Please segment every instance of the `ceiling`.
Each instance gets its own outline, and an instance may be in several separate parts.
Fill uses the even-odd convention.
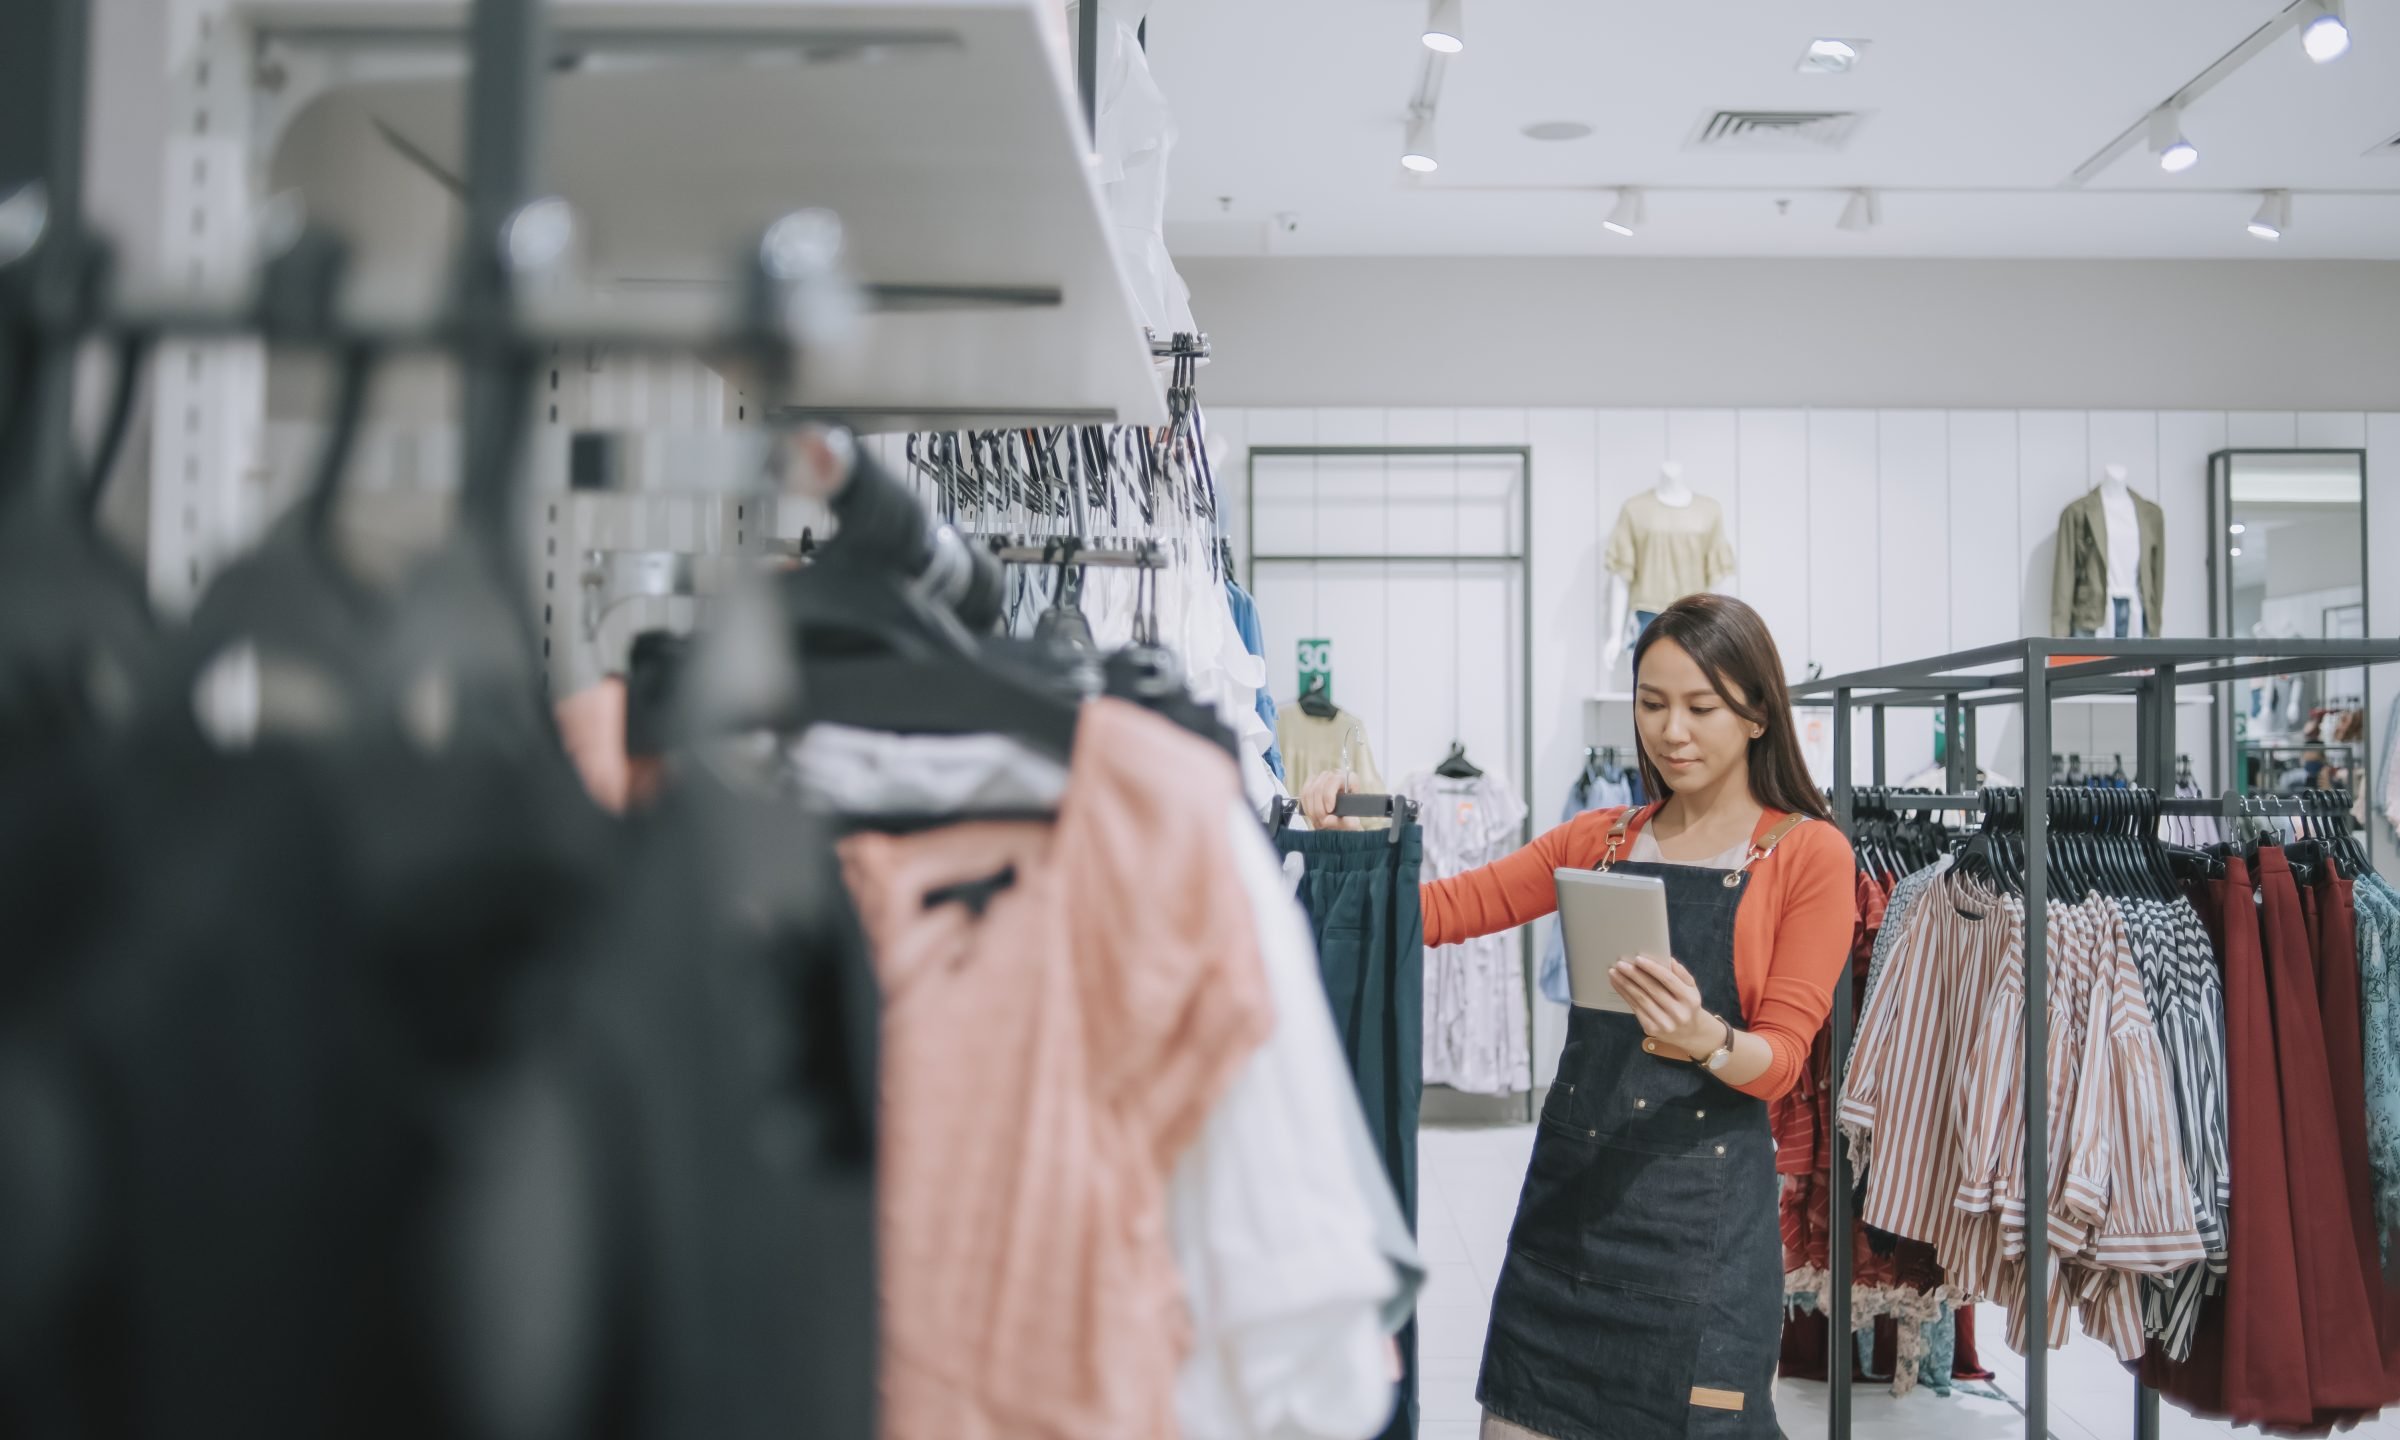
[[[2350,52],[2317,66],[2287,34],[2197,101],[2183,121],[2203,160],[2181,176],[2165,175],[2141,145],[2081,188],[2069,183],[2077,167],[2286,7],[2291,0],[2022,0],[2006,5],[1850,0],[1801,7],[1782,0],[1628,4],[1572,0],[1469,0],[1467,50],[1446,63],[1438,110],[1440,172],[1419,181],[1397,165],[1409,104],[1424,66],[1422,0],[1155,0],[1149,20],[1149,57],[1179,119],[1167,237],[1178,257],[1281,255],[1509,255],[2400,258],[2400,147],[2367,153],[2400,133],[2400,0],[2349,0]],[[1695,152],[1687,143],[1706,116],[1718,109],[1867,111],[1845,149],[1828,155]],[[1871,41],[1851,74],[1798,74],[1795,63],[1818,35]],[[2254,240],[2244,226],[2268,187],[2294,189],[2292,223],[2280,242]],[[1620,184],[1647,187],[1647,220],[1630,239],[1600,228]],[[1879,191],[1881,223],[1865,233],[1837,229],[1848,187]],[[1589,138],[1555,143],[1525,138],[1523,126],[1562,119],[1592,126]]]

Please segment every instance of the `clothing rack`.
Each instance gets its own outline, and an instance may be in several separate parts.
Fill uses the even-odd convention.
[[[1083,540],[1067,536],[1048,538],[1026,535],[996,534],[968,534],[963,538],[986,546],[997,561],[1009,565],[1040,566],[1090,566],[1106,568],[1158,568],[1166,562],[1161,548],[1155,541],[1131,541]]]
[[[1936,708],[1943,715],[1945,794],[1906,797],[1908,807],[1964,811],[1980,809],[1980,797],[1969,793],[1977,761],[1971,743],[1976,710],[1996,703],[2023,707],[2023,775],[2048,774],[2039,762],[2051,754],[2052,707],[2058,700],[2105,694],[2132,695],[2137,708],[2134,783],[2157,793],[2162,814],[2240,814],[2241,795],[2174,801],[2177,760],[2174,701],[2179,688],[2276,675],[2400,663],[2400,640],[2243,641],[2030,638],[1793,684],[1794,703],[1833,711],[1833,801],[1836,819],[1847,834],[1853,827],[1859,790],[1854,778],[1853,728],[1858,708],[1871,712],[1873,785],[1886,783],[1886,713],[1893,708]],[[2024,1176],[2027,1195],[2049,1194],[2047,952],[2049,791],[2029,782],[2023,789],[2025,848]],[[1828,1433],[1832,1440],[1848,1440],[1852,1433],[1851,1233],[1854,1226],[1853,1177],[1847,1146],[1837,1126],[1832,1137],[1828,1284]],[[2027,1335],[2023,1410],[2027,1440],[2048,1440],[2048,1236],[2044,1225],[2028,1224],[2025,1237]],[[1832,1105],[1836,1111],[1853,1037],[1850,965],[1842,966],[1830,1016]],[[2158,1440],[2160,1419],[2157,1392],[2137,1386],[2136,1440]],[[2288,803],[2280,797],[2252,796],[2249,805]]]

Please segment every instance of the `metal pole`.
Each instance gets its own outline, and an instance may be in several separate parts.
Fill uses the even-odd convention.
[[[1879,704],[1871,708],[1871,725],[1872,773],[1874,785],[1880,788],[1888,785],[1887,736],[1887,707]]]
[[[1078,28],[1078,85],[1088,136],[1093,149],[1097,151],[1097,69],[1100,13],[1100,0],[1080,0],[1077,6]]]
[[[73,482],[71,419],[75,359],[89,260],[84,230],[83,187],[89,0],[7,0],[0,4],[0,204],[7,205],[13,234],[0,236],[0,246],[24,245],[0,269],[0,326],[22,330],[0,338],[10,352],[4,363],[24,369],[4,382],[16,393],[0,397],[0,476],[19,494],[59,498]]]
[[[2164,797],[2173,795],[2175,780],[2175,757],[2179,732],[2177,702],[2176,667],[2162,664],[2144,684],[2140,705],[2148,715],[2148,725],[2141,730],[2139,743],[2144,752],[2136,772],[2142,783]]]
[[[2174,793],[2174,756],[2177,732],[2175,666],[2162,663],[2144,683],[2137,701],[2137,778],[2157,796],[2166,798]],[[2135,1440],[2160,1440],[2160,1395],[2137,1377],[2136,1395]]]
[[[1851,1281],[1852,1181],[1846,1148],[1838,1124],[1831,1135],[1827,1281],[1821,1307],[1827,1317],[1828,1426],[1832,1440],[1848,1440],[1852,1426],[1852,1328]],[[1855,808],[1852,745],[1852,691],[1842,688],[1835,693],[1833,711],[1833,799],[1835,819],[1846,836],[1854,830]],[[1835,987],[1830,1017],[1830,1103],[1838,1114],[1840,1081],[1852,1040],[1851,967],[1845,958]]]
[[[2048,816],[2047,761],[2051,733],[2047,641],[2027,641],[2024,721],[2026,777],[2023,784],[2026,867],[2023,1018],[2025,1045],[2023,1054],[2026,1306],[2029,1327],[2025,1369],[2025,1433],[2028,1440],[2047,1440],[2049,1329],[2048,1259],[2047,926],[2047,834]]]
[[[1521,478],[1519,558],[1513,566],[1519,602],[1520,645],[1517,696],[1520,714],[1521,777],[1526,797],[1533,794],[1533,732],[1531,682],[1534,611],[1531,590],[1530,560],[1533,519],[1532,451],[1529,445],[1518,457]],[[1532,927],[1523,927],[1519,940],[1527,1001],[1526,1020],[1530,1040],[1532,1017],[1539,1013],[1537,959],[1532,951]],[[1527,1122],[1539,1118],[1535,1108],[1539,1063],[1529,1043]],[[1521,843],[1530,843],[1533,837],[1531,806],[1521,826]]]
[[[462,516],[494,550],[498,574],[512,586],[512,601],[524,594],[517,508],[520,449],[528,434],[534,359],[518,328],[511,240],[517,218],[539,194],[536,181],[550,48],[542,0],[476,0],[471,18],[465,243],[459,278],[463,463]]]
[[[1949,793],[1958,794],[1974,788],[1974,766],[1968,763],[1963,751],[1962,713],[1959,695],[1952,693],[1944,698],[1945,788]]]

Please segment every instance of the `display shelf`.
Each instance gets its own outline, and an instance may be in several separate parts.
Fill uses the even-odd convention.
[[[750,398],[770,409],[847,416],[866,428],[897,428],[959,416],[1164,424],[1165,401],[1089,166],[1062,42],[1041,0],[936,0],[854,4],[565,0],[550,11],[554,46],[540,175],[577,213],[584,301],[647,316],[702,313],[728,304],[731,264],[777,216],[805,207],[829,209],[843,222],[846,264],[869,301],[852,342],[808,357],[792,394]],[[387,293],[439,294],[448,258],[425,239],[446,229],[464,165],[464,5],[445,0],[235,0],[231,16],[247,29],[258,91],[257,162],[274,190],[290,189],[361,246],[360,269]]]

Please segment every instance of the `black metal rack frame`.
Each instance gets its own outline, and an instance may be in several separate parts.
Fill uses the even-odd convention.
[[[2048,775],[2052,703],[2061,698],[2130,693],[2137,706],[2135,783],[2157,791],[2165,814],[2219,815],[2245,797],[2252,810],[2281,802],[2260,796],[2174,801],[2175,694],[2183,686],[2225,683],[2260,676],[2400,663],[2400,640],[2259,641],[2031,638],[1794,684],[1794,703],[1833,709],[1833,796],[1836,820],[1849,832],[1855,816],[1853,728],[1856,710],[1868,708],[1873,729],[1873,784],[1884,784],[1886,715],[1890,708],[1938,708],[1944,713],[1946,796],[1907,797],[1909,809],[1979,809],[1970,742],[1974,712],[1992,704],[2021,705],[2024,718],[2024,827],[2027,857],[2024,1015],[2025,1177],[2027,1195],[2048,1195],[2047,1011],[2048,792],[2036,778]],[[1852,1169],[1838,1125],[1832,1137],[1829,1272],[1824,1303],[1829,1322],[1828,1431],[1833,1440],[1849,1440],[1852,1431],[1851,1292]],[[2048,1437],[2048,1237],[2044,1225],[2028,1224],[2025,1235],[2029,1352],[2025,1357],[2024,1431],[2029,1440]],[[1843,966],[1830,1016],[1832,1101],[1836,1108],[1853,1037],[1850,966]],[[2160,1397],[2147,1387],[2137,1388],[2136,1436],[2157,1440]]]

